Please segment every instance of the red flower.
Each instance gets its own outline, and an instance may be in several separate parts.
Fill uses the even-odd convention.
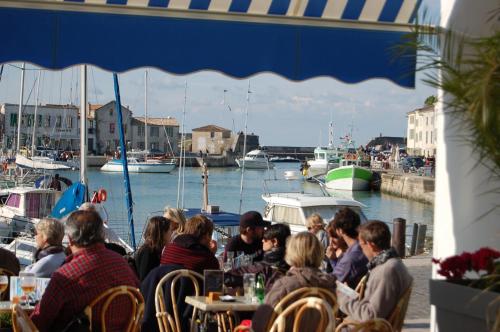
[[[466,272],[472,270],[477,272],[484,270],[491,274],[494,268],[494,260],[500,257],[500,252],[489,248],[482,248],[474,253],[463,252],[461,255],[452,256],[445,259],[444,260],[432,259],[432,263],[439,264],[438,274],[439,274],[445,277],[449,280],[461,280]]]
[[[494,260],[500,257],[500,252],[486,247],[479,250],[472,255],[472,269],[477,272],[483,270],[489,273],[493,272],[493,264]]]

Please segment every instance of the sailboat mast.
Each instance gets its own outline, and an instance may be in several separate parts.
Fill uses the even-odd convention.
[[[22,110],[22,108],[24,96],[24,90],[25,70],[25,63],[23,63],[21,69],[21,78],[20,97],[17,124],[17,138],[16,151],[19,152],[20,150],[21,124]]]
[[[88,198],[88,192],[87,169],[87,141],[86,137],[87,129],[87,65],[81,65],[80,70],[81,75],[80,76],[81,83],[80,84],[81,91],[80,92],[81,96],[80,97],[80,182],[85,186],[86,190],[85,197]]]
[[[35,104],[34,113],[34,122],[32,134],[31,145],[31,157],[33,158],[35,150],[36,129],[37,123],[37,111],[39,100],[39,91],[41,75],[41,71],[39,71],[38,74],[36,90]]]
[[[250,79],[248,82],[248,86],[246,98],[245,116],[244,133],[243,157],[242,160],[242,171],[240,183],[240,193],[239,210],[240,215],[242,211],[242,202],[243,188],[245,165],[246,148],[247,142],[247,128],[248,116],[249,100],[251,91],[250,90]]]
[[[145,122],[144,126],[145,130],[144,129],[145,137],[145,147],[146,153],[149,149],[148,142],[148,117],[147,108],[148,110],[147,103],[147,88],[148,76],[148,72],[146,69],[145,74]],[[146,155],[146,160],[147,158],[147,153]]]

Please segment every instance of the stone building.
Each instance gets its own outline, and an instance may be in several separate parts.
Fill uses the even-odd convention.
[[[79,148],[80,135],[79,134],[79,112],[77,107],[73,105],[58,105],[47,104],[47,105],[38,105],[35,119],[35,105],[24,105],[22,109],[20,146],[31,146],[33,131],[35,128],[35,146],[67,150],[74,150]],[[2,135],[2,147],[5,149],[14,149],[17,142],[18,116],[19,108],[18,104],[6,104],[0,105],[0,131]]]
[[[231,130],[227,129],[214,125],[208,125],[201,127],[192,129],[192,152],[198,153],[200,150],[204,153],[215,154],[221,154],[225,151],[231,150],[233,147],[233,142],[234,138],[231,134]]]
[[[94,109],[93,112],[89,112],[93,117],[93,123],[95,123],[95,128],[96,150],[97,154],[111,154],[115,151],[117,151],[120,145],[119,136],[119,132],[117,116],[115,109],[116,101],[111,101],[106,104]],[[124,129],[125,139],[128,148],[132,143],[131,141],[132,137],[131,129],[132,117],[132,113],[129,108],[122,105],[122,118]]]
[[[436,152],[436,132],[435,107],[433,105],[420,108],[407,113],[407,154],[412,155],[423,156],[428,157],[435,156]]]
[[[160,151],[166,153],[171,153],[178,154],[178,149],[179,125],[176,119],[171,117],[163,118],[152,118],[148,117],[147,121],[148,135],[148,145],[147,149],[151,151]],[[131,124],[132,133],[131,142],[131,148],[135,150],[145,150],[145,117],[133,117]]]

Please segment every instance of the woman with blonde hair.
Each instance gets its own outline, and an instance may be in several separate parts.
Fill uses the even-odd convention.
[[[317,213],[313,213],[307,218],[306,223],[306,224],[308,231],[316,236],[325,249],[328,247],[329,243],[328,235],[325,230],[324,227],[325,227],[325,223],[322,217]]]
[[[324,258],[325,250],[315,235],[308,232],[301,232],[289,238],[286,247],[285,260],[291,267],[285,276],[279,279],[274,283],[272,288],[266,296],[264,301],[266,305],[274,306],[287,294],[297,289],[304,287],[319,287],[327,289],[334,293],[336,288],[335,282],[336,280],[334,276],[321,272],[319,268]]]
[[[172,222],[170,226],[171,232],[170,242],[174,242],[173,241],[178,235],[183,233],[186,222],[186,217],[185,219],[184,213],[182,209],[167,207],[169,206],[165,207],[163,216],[168,219]]]
[[[35,273],[36,277],[50,278],[53,272],[59,268],[64,262],[66,257],[62,243],[64,235],[64,226],[59,220],[50,218],[44,218],[37,223],[35,227],[35,241],[37,246],[37,250],[34,255],[35,263],[25,268],[25,271]]]

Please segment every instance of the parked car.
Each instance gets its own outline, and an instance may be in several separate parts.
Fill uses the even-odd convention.
[[[422,158],[420,157],[414,157],[410,156],[412,157],[407,157],[402,160],[402,166],[404,171],[407,172],[412,170],[416,170],[424,166],[424,162]]]

